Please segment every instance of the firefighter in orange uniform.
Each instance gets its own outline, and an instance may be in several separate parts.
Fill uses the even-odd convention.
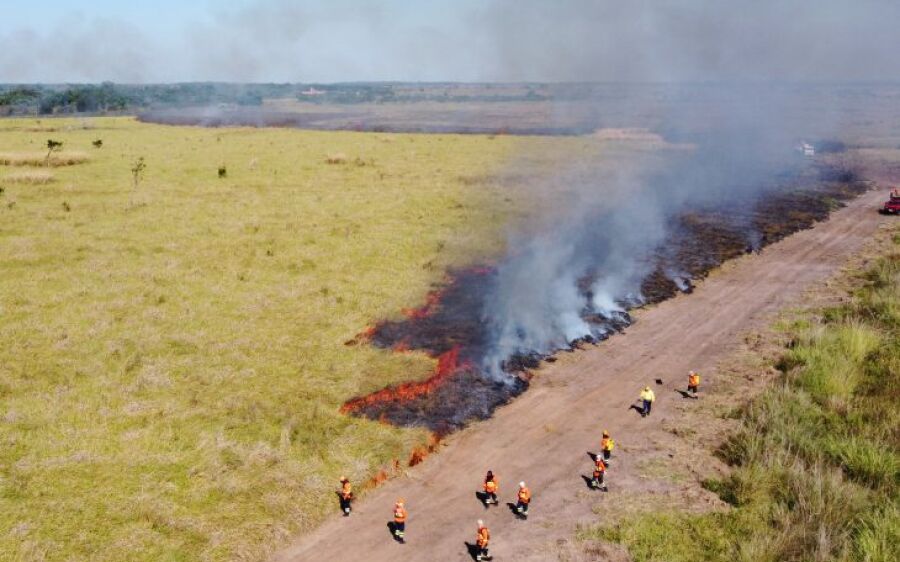
[[[352,486],[346,477],[342,476],[340,480],[341,484],[341,489],[338,493],[341,509],[345,517],[349,516],[352,510],[351,504],[353,499]]]
[[[393,515],[394,522],[393,531],[395,540],[400,543],[405,543],[405,525],[408,515],[404,506],[404,502],[402,498],[399,498],[394,506]]]
[[[482,520],[478,520],[478,525],[476,541],[477,550],[476,561],[488,561],[493,559],[488,552],[488,547],[490,539],[490,532]]]
[[[604,480],[606,470],[607,466],[604,460],[599,455],[595,459],[595,467],[593,473],[593,477],[591,481],[591,487],[605,491],[609,490],[608,489]]]
[[[524,481],[519,483],[519,488],[517,498],[516,513],[523,519],[527,519],[529,506],[531,499],[531,493]]]
[[[484,488],[485,498],[484,502],[485,506],[491,504],[498,505],[498,500],[497,495],[499,488],[498,481],[493,472],[489,470],[484,481]]]

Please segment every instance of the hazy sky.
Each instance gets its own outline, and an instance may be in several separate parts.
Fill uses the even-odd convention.
[[[743,80],[900,80],[900,0],[233,0],[92,0],[4,1],[0,23],[0,82],[158,82],[203,80],[296,82],[369,80],[536,81],[598,80],[603,81]]]

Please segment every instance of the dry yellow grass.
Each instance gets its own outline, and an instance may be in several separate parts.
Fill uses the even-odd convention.
[[[65,129],[70,121],[59,119],[56,138],[72,149],[88,150],[101,129],[104,146],[87,164],[53,169],[64,191],[8,183],[0,207],[0,456],[0,560],[120,562],[260,560],[294,533],[307,531],[336,509],[333,491],[342,473],[359,485],[427,441],[427,433],[341,415],[340,404],[354,396],[431,373],[435,362],[419,353],[397,354],[367,346],[343,345],[367,325],[419,302],[448,269],[500,253],[507,223],[566,200],[557,190],[539,198],[522,188],[530,178],[551,179],[572,154],[584,154],[618,169],[632,152],[591,139],[496,137],[448,135],[384,135],[283,129],[211,129],[140,124],[126,118],[96,118],[93,129]],[[33,120],[0,120],[0,153],[38,153],[47,135],[25,131]],[[148,166],[136,191],[131,169],[141,156]],[[510,155],[531,146],[532,158],[518,158],[510,180]],[[323,155],[348,154],[347,165],[328,165]],[[227,178],[217,177],[217,166],[228,165]]]
[[[24,166],[41,167],[49,165],[51,167],[59,167],[70,166],[85,163],[91,158],[84,152],[73,151],[71,152],[60,152],[51,154],[48,160],[46,152],[42,153],[38,152],[0,152],[0,165],[13,166]]]
[[[346,154],[342,153],[337,153],[326,156],[326,163],[331,164],[342,164],[346,163],[348,159]]]
[[[464,173],[494,174],[516,140],[492,141],[477,137],[405,135],[389,145],[367,134],[283,129],[210,129],[143,125],[128,119],[97,119],[106,149],[92,153],[88,164],[52,169],[65,191],[6,182],[0,200],[0,423],[0,560],[182,561],[259,560],[292,534],[310,528],[335,509],[332,490],[341,473],[360,484],[428,439],[424,431],[399,429],[339,414],[340,405],[352,396],[432,372],[433,361],[421,354],[398,355],[368,346],[347,347],[343,343],[375,320],[420,300],[448,266],[462,263],[477,251],[496,251],[502,222],[487,200],[495,195],[456,180]],[[0,120],[0,153],[38,155],[47,135],[27,131],[27,120]],[[89,150],[98,130],[66,129],[62,119],[55,137],[71,150]],[[376,163],[364,166],[325,164],[323,155],[340,153]],[[134,191],[131,169],[139,156],[148,163],[144,179]],[[216,176],[220,164],[228,165],[227,179]]]
[[[55,179],[54,174],[48,171],[40,170],[16,172],[7,175],[2,178],[2,182],[9,183],[22,184],[41,185],[50,183],[56,180]]]

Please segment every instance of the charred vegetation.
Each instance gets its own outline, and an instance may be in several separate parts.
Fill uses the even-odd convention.
[[[482,366],[491,341],[486,306],[497,280],[497,265],[481,265],[465,269],[449,271],[444,282],[429,293],[421,307],[402,310],[402,319],[380,321],[346,344],[350,345],[369,344],[399,352],[413,350],[426,353],[438,361],[434,373],[424,381],[399,384],[346,402],[341,411],[401,426],[424,426],[441,436],[473,421],[489,417],[494,410],[528,389],[529,371],[555,359],[553,353],[523,350],[511,354],[502,361],[503,377],[490,376]],[[828,217],[830,212],[869,187],[851,170],[822,167],[812,176],[792,179],[791,188],[772,188],[765,196],[695,209],[675,215],[669,229],[671,233],[650,258],[652,262],[640,284],[641,295],[620,299],[617,303],[621,310],[596,310],[585,304],[580,317],[591,326],[589,335],[570,341],[555,352],[596,344],[627,328],[634,321],[626,310],[662,301],[693,290],[693,282],[702,278],[725,261],[763,248]],[[592,302],[591,288],[596,274],[589,273],[577,283],[585,303]]]

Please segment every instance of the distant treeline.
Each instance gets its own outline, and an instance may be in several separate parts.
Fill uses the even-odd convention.
[[[106,82],[98,85],[0,85],[0,114],[12,115],[31,114],[49,115],[54,114],[119,112],[135,109],[164,106],[182,106],[219,104],[260,105],[264,98],[293,96],[300,89],[295,85],[261,84],[257,85],[194,83],[163,85],[123,85]]]
[[[0,85],[0,115],[58,114],[123,112],[149,108],[203,106],[222,104],[244,106],[262,105],[264,99],[291,99],[320,104],[396,103],[430,101],[534,101],[548,98],[547,92],[540,85],[489,85],[353,83],[320,85],[316,84],[246,84],[200,83],[128,85],[105,82],[101,84],[75,85]]]

